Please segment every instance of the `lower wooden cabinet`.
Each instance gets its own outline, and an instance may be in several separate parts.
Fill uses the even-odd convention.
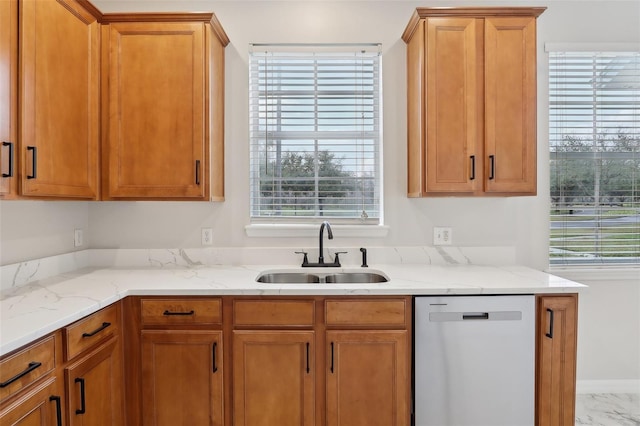
[[[143,330],[141,335],[142,347],[142,424],[152,426],[198,425],[219,426],[224,425],[223,398],[223,350],[222,331],[178,330]]]
[[[537,350],[536,425],[541,426],[565,426],[574,425],[575,419],[576,354],[577,340],[577,295],[543,295],[537,297]]]
[[[326,331],[326,338],[329,363],[326,372],[326,425],[404,426],[410,424],[409,410],[410,398],[407,384],[411,382],[409,360],[409,341],[408,332],[403,330],[374,331],[368,330],[354,330],[350,331]]]
[[[314,366],[315,336],[313,331],[271,330],[273,331],[233,331],[233,426],[311,426],[315,425],[315,379],[316,375]]]
[[[122,403],[122,357],[117,338],[113,337],[83,357],[69,365],[65,369],[65,377],[68,395],[69,415],[69,426],[119,426],[124,424],[124,407]]]
[[[2,411],[0,413],[0,425],[5,426],[63,426],[63,409],[62,396],[55,378],[50,378],[40,384]]]

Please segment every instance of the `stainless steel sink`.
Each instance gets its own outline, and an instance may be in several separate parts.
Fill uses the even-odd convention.
[[[389,280],[387,276],[381,272],[377,271],[348,271],[342,270],[333,272],[322,269],[307,272],[305,271],[266,271],[257,276],[256,281],[261,283],[280,284],[354,284],[379,283],[388,282]]]
[[[320,277],[317,275],[308,273],[300,272],[275,272],[273,273],[263,273],[258,276],[256,280],[258,282],[264,283],[281,284],[304,283],[320,283]]]
[[[326,283],[375,283],[388,282],[387,277],[381,274],[373,272],[348,272],[344,273],[338,273],[324,276]]]

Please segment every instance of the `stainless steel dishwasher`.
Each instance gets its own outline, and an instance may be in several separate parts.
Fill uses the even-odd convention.
[[[415,297],[414,409],[416,426],[532,426],[534,421],[535,361],[535,297],[531,295],[509,296],[471,296]]]

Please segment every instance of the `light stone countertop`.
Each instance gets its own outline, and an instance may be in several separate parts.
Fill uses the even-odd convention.
[[[46,278],[3,291],[0,303],[0,355],[6,354],[43,336],[130,295],[199,295],[204,296],[237,295],[340,295],[461,295],[577,293],[585,289],[584,285],[523,266],[487,266],[463,264],[450,265],[400,264],[371,265],[368,269],[356,267],[330,268],[335,270],[381,271],[390,278],[389,282],[377,284],[266,284],[255,282],[256,277],[265,270],[300,270],[300,267],[267,265],[217,266],[205,266],[162,268],[139,267],[135,268],[84,268]]]

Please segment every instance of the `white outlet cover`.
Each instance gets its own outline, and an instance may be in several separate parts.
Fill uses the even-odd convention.
[[[81,229],[75,229],[74,232],[74,247],[81,247],[83,244],[83,230]]]
[[[201,245],[206,246],[211,246],[213,243],[213,239],[212,228],[202,228],[201,231]]]
[[[437,246],[444,245],[452,245],[452,227],[433,227],[433,244]]]

